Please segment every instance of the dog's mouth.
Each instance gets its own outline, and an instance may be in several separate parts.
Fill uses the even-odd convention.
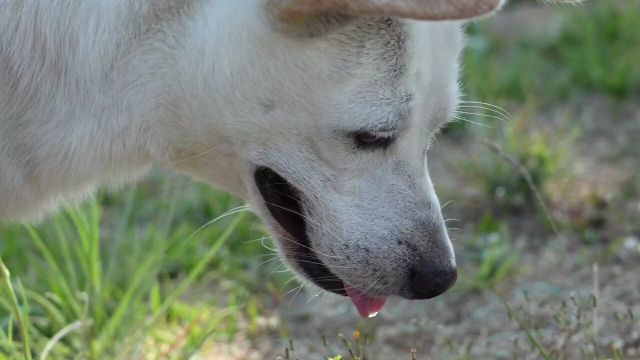
[[[343,282],[325,266],[312,249],[307,233],[307,225],[301,200],[301,192],[271,168],[261,167],[255,171],[255,181],[267,208],[272,216],[286,233],[283,246],[291,255],[296,264],[312,282],[326,290],[341,295],[347,295]]]
[[[367,295],[355,288],[344,284],[337,275],[328,269],[318,257],[313,249],[307,233],[307,222],[300,191],[275,171],[266,167],[259,167],[255,173],[255,182],[271,215],[277,222],[284,232],[283,246],[300,270],[315,284],[326,290],[343,296],[347,296],[351,299],[361,316],[366,317],[374,316],[383,306],[386,299]]]

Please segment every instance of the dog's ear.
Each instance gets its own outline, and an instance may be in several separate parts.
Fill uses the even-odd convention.
[[[324,14],[335,13],[354,15],[389,16],[425,20],[456,20],[469,19],[489,14],[499,8],[506,0],[269,0],[271,9],[275,11],[280,20],[286,22],[302,23],[310,17]]]

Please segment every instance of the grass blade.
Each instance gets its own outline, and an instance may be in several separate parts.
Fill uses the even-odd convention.
[[[207,264],[213,259],[219,250],[226,241],[231,236],[238,225],[247,217],[247,213],[242,213],[236,217],[221,236],[217,240],[209,250],[196,265],[183,281],[171,292],[157,312],[151,317],[147,324],[147,327],[156,322],[175,302],[178,298],[196,279],[205,269]]]
[[[16,317],[21,335],[21,339],[23,346],[23,353],[26,360],[32,360],[28,332],[28,325],[25,321],[22,310],[20,308],[15,291],[11,282],[10,273],[9,269],[5,265],[2,259],[0,257],[0,284],[9,297],[14,315]]]
[[[58,288],[61,296],[65,299],[65,303],[69,305],[73,312],[78,317],[80,317],[82,313],[81,307],[65,275],[60,268],[57,263],[54,256],[36,230],[31,226],[27,226],[26,228],[31,237],[32,240],[47,263],[49,269],[48,270],[50,278],[50,283],[53,288]]]

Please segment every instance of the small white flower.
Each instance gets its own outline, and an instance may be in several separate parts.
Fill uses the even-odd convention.
[[[639,242],[638,238],[633,236],[630,236],[624,239],[624,248],[629,249],[631,250],[636,249],[640,250],[639,246]]]

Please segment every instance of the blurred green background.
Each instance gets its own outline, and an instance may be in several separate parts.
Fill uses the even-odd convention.
[[[464,100],[457,116],[465,120],[453,122],[442,134],[430,154],[430,167],[457,250],[461,275],[455,289],[434,301],[415,303],[394,299],[377,319],[360,320],[346,300],[319,295],[299,285],[274,254],[273,245],[260,222],[235,198],[179,176],[157,171],[137,185],[114,191],[103,191],[93,200],[65,210],[36,225],[0,226],[0,255],[11,275],[0,269],[0,359],[23,359],[27,347],[34,358],[63,359],[276,359],[365,359],[582,358],[640,358],[640,144],[640,2],[633,0],[592,0],[580,5],[547,5],[530,1],[514,1],[497,16],[469,25],[463,77]]]

